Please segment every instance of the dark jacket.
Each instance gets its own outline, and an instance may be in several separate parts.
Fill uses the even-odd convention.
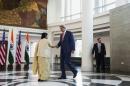
[[[62,40],[62,35],[60,35],[60,40],[57,46],[60,47],[61,47],[61,54],[65,54],[70,53],[73,51],[71,50],[75,50],[75,43],[74,38],[72,32],[68,31],[67,30],[64,36],[64,40]]]
[[[92,54],[96,53],[95,54],[95,57],[98,56],[98,44],[96,42],[93,47]],[[106,54],[106,49],[104,43],[101,43],[101,53],[99,53],[103,56],[107,55]]]

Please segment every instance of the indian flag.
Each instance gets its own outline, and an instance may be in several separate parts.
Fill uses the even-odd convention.
[[[11,35],[10,38],[11,36],[10,43],[9,54],[8,59],[10,65],[11,63],[11,66],[14,62],[14,58],[12,52],[13,54],[14,42],[14,34],[12,29]]]
[[[25,52],[24,59],[27,65],[29,64],[29,33],[26,33],[26,41]]]

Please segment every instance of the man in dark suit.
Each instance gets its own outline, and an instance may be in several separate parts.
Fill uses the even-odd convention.
[[[105,72],[105,57],[106,53],[105,44],[101,42],[101,38],[99,38],[97,39],[98,43],[95,43],[93,47],[92,54],[94,55],[95,52],[96,66],[96,71],[99,72]]]
[[[77,75],[77,71],[74,67],[73,65],[72,67],[71,60],[71,53],[74,53],[75,47],[75,43],[74,38],[72,32],[68,31],[66,31],[66,27],[63,25],[61,25],[59,26],[62,33],[60,36],[60,40],[58,44],[57,43],[57,48],[61,47],[60,54],[61,59],[60,57],[60,63],[61,71],[62,73],[60,78],[58,79],[66,79],[65,67],[65,63],[73,73],[74,74],[73,77],[74,79]]]

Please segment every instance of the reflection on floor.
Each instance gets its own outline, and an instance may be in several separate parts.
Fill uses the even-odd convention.
[[[21,66],[21,70],[4,71],[1,71],[0,74],[0,86],[130,86],[130,76],[124,75],[115,74],[99,73],[93,73],[85,72],[81,72],[79,68],[78,71],[79,71],[77,77],[74,79],[72,78],[73,74],[69,71],[65,72],[67,73],[67,79],[58,80],[57,78],[60,76],[60,71],[58,70],[59,71],[54,70],[56,71],[51,71],[51,75],[49,80],[45,82],[38,82],[37,80],[37,76],[32,74],[32,71],[25,68],[23,68],[23,70]]]

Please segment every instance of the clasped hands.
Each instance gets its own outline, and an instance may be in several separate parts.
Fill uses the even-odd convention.
[[[52,46],[51,44],[47,44],[49,45],[49,47],[53,48],[57,48],[57,46]]]
[[[56,46],[51,46],[53,45],[49,44],[48,43],[49,47],[54,48],[58,48],[57,44]],[[74,53],[75,50],[73,50],[70,52]]]

